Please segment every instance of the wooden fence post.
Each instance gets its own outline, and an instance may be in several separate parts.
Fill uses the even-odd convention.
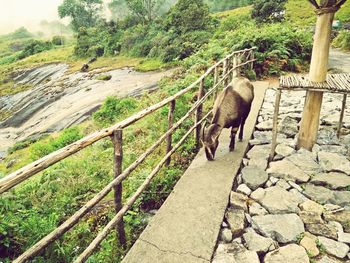
[[[227,60],[226,58],[223,63],[223,73],[222,78],[224,78],[223,85],[224,83],[224,88],[226,87],[228,82],[227,81],[227,76],[225,76],[227,73],[227,63],[228,65]]]
[[[254,50],[251,50],[250,53],[250,60],[254,60],[255,59]],[[251,62],[250,67],[251,70],[254,70],[254,62]]]
[[[172,128],[173,127],[174,115],[175,106],[176,104],[176,100],[172,100],[169,104],[168,122],[168,130]],[[172,133],[168,135],[167,139],[167,143],[166,154],[170,152],[172,149]],[[169,157],[166,161],[165,165],[168,166],[169,166],[171,159],[171,157]]]
[[[114,177],[117,178],[122,172],[123,148],[122,150],[123,138],[123,131],[122,129],[118,129],[113,132],[112,139],[114,147]],[[123,206],[122,201],[122,181],[121,183],[114,187],[114,200],[115,210],[117,214],[122,207]],[[123,219],[122,218],[118,224],[117,223],[116,229],[119,245],[121,245],[125,250],[126,248],[126,238]]]
[[[219,76],[219,69],[217,65],[214,70],[214,86],[217,85]],[[214,92],[214,99],[216,99],[218,94],[218,91],[219,87],[217,86]]]
[[[343,123],[343,119],[346,105],[347,95],[348,94],[344,94],[343,97],[342,107],[341,110],[339,122],[338,124],[337,137],[340,138],[341,131]]]
[[[198,125],[196,129],[195,139],[196,141],[196,150],[198,151],[200,148],[200,139],[201,133],[200,135],[202,125]],[[201,120],[202,116],[202,114],[203,104],[202,104],[198,106],[198,107],[195,114],[195,122],[196,124]],[[201,99],[204,95],[204,78],[203,78],[200,83],[198,93],[198,97],[197,101],[201,100]]]

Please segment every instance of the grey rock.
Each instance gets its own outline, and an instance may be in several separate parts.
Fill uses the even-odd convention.
[[[262,236],[258,234],[251,228],[247,228],[245,231],[245,234],[243,234],[243,238],[247,248],[252,251],[254,251],[258,253],[259,254],[268,252],[270,250],[275,249],[277,245],[271,238],[267,238]]]
[[[332,129],[321,129],[318,134],[317,140],[317,144],[322,145],[339,145],[339,140],[338,140],[336,132]]]
[[[295,152],[295,150],[291,147],[285,144],[278,144],[275,151],[276,154],[282,156],[283,158],[288,156]]]
[[[317,263],[340,263],[343,261],[340,261],[334,258],[332,258],[326,255],[323,256],[323,257],[318,260],[317,259]]]
[[[242,169],[242,177],[243,181],[250,189],[254,190],[263,185],[268,179],[268,174],[262,169],[258,167],[254,166],[247,166]]]
[[[319,236],[318,239],[323,246],[324,246],[327,253],[331,255],[335,256],[339,258],[343,258],[346,257],[346,256],[349,251],[349,246],[343,243],[335,241],[331,239],[321,236]]]
[[[237,209],[241,209],[245,211],[248,211],[247,202],[247,196],[242,194],[231,191],[230,198],[230,204],[231,208]]]
[[[273,183],[271,184],[276,184],[279,180],[279,179],[272,176],[270,176],[269,180]]]
[[[305,224],[320,224],[324,223],[323,219],[321,218],[321,214],[320,214],[316,212],[306,211],[303,211],[299,212],[299,214],[300,217],[304,223]]]
[[[298,236],[305,231],[303,223],[299,216],[295,214],[280,214],[276,215],[268,215],[256,216],[252,217],[252,225],[254,229],[266,237],[269,237],[281,243],[288,243],[296,240]]]
[[[220,236],[220,240],[224,242],[224,243],[228,243],[232,241],[233,238],[232,233],[230,229],[224,228],[226,229],[221,230]]]
[[[294,189],[290,189],[289,192],[294,195],[299,204],[304,202],[308,200],[310,200],[306,197],[296,189],[292,188]]]
[[[287,115],[280,123],[279,128],[281,133],[286,135],[288,139],[288,137],[294,137],[298,132],[298,121],[288,116]]]
[[[264,131],[270,131],[272,130],[273,122],[272,120],[269,120],[261,122],[260,123],[256,125],[257,130]]]
[[[284,262],[293,263],[308,263],[309,259],[305,249],[302,247],[298,245],[294,244],[290,244],[290,245],[285,246],[278,249],[267,254],[264,259],[264,263],[280,263]]]
[[[311,257],[315,257],[315,256],[319,255],[320,252],[317,246],[316,242],[316,238],[313,238],[307,235],[305,235],[300,242],[300,245],[305,248],[307,252]]]
[[[331,211],[327,211],[323,213],[323,216],[326,221],[335,221],[340,223],[343,227],[345,232],[346,232],[350,233],[350,211],[346,210],[343,210],[339,211],[335,211],[337,212]]]
[[[260,215],[264,215],[268,213],[266,209],[262,207],[259,203],[255,202],[253,202],[249,207],[249,212],[251,216]]]
[[[254,200],[258,200],[263,198],[265,194],[265,189],[261,188],[259,188],[257,189],[251,193],[250,198]]]
[[[236,263],[260,263],[259,257],[258,256],[256,252],[247,250],[243,252],[235,254],[234,256]]]
[[[346,155],[348,151],[347,151],[346,147],[342,146],[334,145],[321,145],[319,151],[334,153],[340,154],[342,155]]]
[[[320,186],[315,186],[312,184],[307,184],[303,193],[308,197],[313,200],[321,204],[329,203],[334,197],[334,193],[330,190],[324,187]]]
[[[234,256],[233,254],[223,253],[219,253],[221,254],[216,254],[213,259],[212,262],[213,263],[238,263],[235,260]]]
[[[284,189],[287,190],[291,188],[290,184],[286,181],[284,179],[280,179],[277,183],[276,186],[280,186],[279,187]]]
[[[245,184],[240,184],[237,188],[236,192],[237,191],[239,193],[244,194],[248,196],[251,194],[252,190]]]
[[[350,175],[350,162],[345,156],[337,154],[338,153],[319,152],[318,155],[319,161],[324,170],[330,172],[334,171],[337,172],[342,172],[348,175]]]
[[[282,213],[295,213],[299,212],[298,204],[298,200],[295,196],[284,189],[280,187],[276,186],[272,187],[271,187],[264,190],[264,194],[258,197],[256,200],[258,202],[266,209],[271,213],[273,214]]]
[[[303,211],[313,212],[318,214],[320,215],[322,214],[324,210],[323,206],[311,200],[307,200],[299,205],[300,209]]]
[[[333,204],[328,203],[323,206],[325,211],[332,211],[332,212],[344,210],[345,209],[341,207],[341,206]]]
[[[343,233],[339,232],[341,233],[338,232],[338,241],[344,243],[350,244],[350,233]]]
[[[266,160],[269,156],[271,149],[271,145],[256,145],[258,146],[253,146],[247,153],[247,157],[250,159],[255,157],[266,158]]]
[[[318,223],[314,224],[305,224],[305,226],[306,230],[315,235],[322,236],[334,239],[335,240],[337,240],[337,229],[331,224],[327,224]]]
[[[265,188],[269,188],[269,187],[273,186],[273,184],[269,179],[265,184]]]
[[[303,190],[299,185],[291,181],[288,181],[289,185],[300,192],[304,191]]]
[[[334,191],[334,196],[330,201],[330,202],[344,207],[349,206],[350,206],[350,191]]]
[[[226,216],[226,220],[228,223],[230,227],[233,237],[234,239],[242,234],[245,227],[245,214],[243,210],[237,209],[228,209],[225,216]]]
[[[311,175],[320,172],[322,169],[315,159],[313,153],[310,152],[304,149],[300,149],[298,152],[287,157],[287,159],[297,166],[302,170],[308,174]]]
[[[255,157],[252,157],[249,161],[249,166],[255,166],[261,168],[263,170],[265,170],[267,168],[268,164],[268,159],[264,157],[253,156]]]
[[[350,186],[350,176],[347,175],[343,173],[335,172],[332,172],[328,173],[321,173],[314,176],[310,182],[316,185],[328,186],[332,189],[339,189],[344,188],[348,186]]]
[[[267,171],[268,174],[275,177],[298,182],[305,182],[309,181],[310,177],[310,176],[303,171],[289,160],[283,159],[283,160],[275,162],[270,162],[270,167]]]

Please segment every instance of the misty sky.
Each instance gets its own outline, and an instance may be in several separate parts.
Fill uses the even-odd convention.
[[[11,32],[19,27],[24,26],[30,30],[35,31],[38,23],[43,20],[53,21],[58,19],[57,8],[64,0],[0,0],[0,34],[3,34]]]

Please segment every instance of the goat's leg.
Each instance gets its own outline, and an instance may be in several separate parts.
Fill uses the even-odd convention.
[[[243,137],[244,127],[245,123],[250,111],[250,107],[246,114],[244,114],[241,120],[240,128],[239,137],[239,141],[242,141]]]
[[[232,127],[231,130],[231,139],[229,147],[229,151],[233,151],[235,146],[235,137],[238,130],[238,127]]]

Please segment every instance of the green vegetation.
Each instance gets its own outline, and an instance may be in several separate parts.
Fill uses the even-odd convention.
[[[288,0],[268,0],[270,1],[262,0],[257,0],[253,2],[253,7],[251,15],[258,23],[277,22],[282,21],[284,18],[285,4]]]
[[[336,47],[346,50],[350,50],[350,31],[347,31],[343,30],[345,31],[340,31],[338,36],[334,39],[333,44]]]
[[[61,8],[61,16],[70,16],[75,22],[76,39],[73,43],[54,38],[50,49],[42,51],[40,46],[28,50],[34,54],[21,59],[8,59],[0,68],[0,95],[11,94],[18,92],[13,90],[10,75],[15,69],[51,62],[64,61],[70,64],[70,72],[79,70],[88,57],[101,56],[89,67],[96,75],[118,67],[132,66],[142,71],[178,66],[174,77],[161,80],[159,91],[136,98],[119,98],[109,97],[89,121],[56,134],[18,143],[9,150],[9,154],[0,165],[0,178],[35,160],[103,127],[107,127],[187,87],[211,65],[232,51],[257,46],[255,70],[245,72],[251,78],[282,74],[286,71],[301,71],[306,68],[311,52],[312,32],[301,23],[311,26],[315,19],[311,6],[305,0],[290,0],[286,5],[286,22],[259,24],[251,18],[251,6],[210,14],[209,9],[202,1],[181,0],[162,14],[153,15],[143,13],[144,19],[137,16],[135,11],[129,10],[129,16],[123,17],[117,22],[106,21],[99,16],[100,1],[90,1],[92,7],[83,6],[81,17],[66,6],[66,0]],[[113,146],[110,139],[106,138],[49,168],[0,197],[0,255],[4,261],[13,259],[55,228],[76,211],[113,179]],[[194,141],[191,137],[173,157],[170,167],[162,169],[146,191],[124,218],[129,248],[147,224],[149,210],[159,208],[194,156]],[[114,215],[112,194],[110,194],[75,227],[32,262],[70,262],[83,250]],[[167,128],[168,107],[165,107],[124,130],[124,169],[137,159]],[[165,153],[164,144],[123,183],[123,199],[127,200]],[[120,262],[124,251],[115,250],[116,236],[113,232],[102,244],[98,252],[90,258],[88,262]],[[189,93],[176,102],[175,122],[187,111],[193,101],[193,94]],[[0,46],[0,60],[10,56],[16,56],[27,47],[21,42],[12,48],[7,45]],[[178,141],[193,121],[189,120],[173,135],[174,143]],[[228,1],[211,1],[221,10]],[[205,90],[212,86],[213,80],[209,78],[205,84]],[[233,1],[229,4],[246,5],[248,1]],[[32,37],[22,30],[23,41]],[[97,78],[109,78],[106,73]],[[10,168],[5,165],[14,160]],[[81,4],[89,1],[74,1]],[[129,8],[126,1],[123,8]],[[91,18],[88,9],[93,13]]]
[[[109,74],[104,74],[97,76],[96,79],[99,80],[107,81],[111,79],[113,77]]]

